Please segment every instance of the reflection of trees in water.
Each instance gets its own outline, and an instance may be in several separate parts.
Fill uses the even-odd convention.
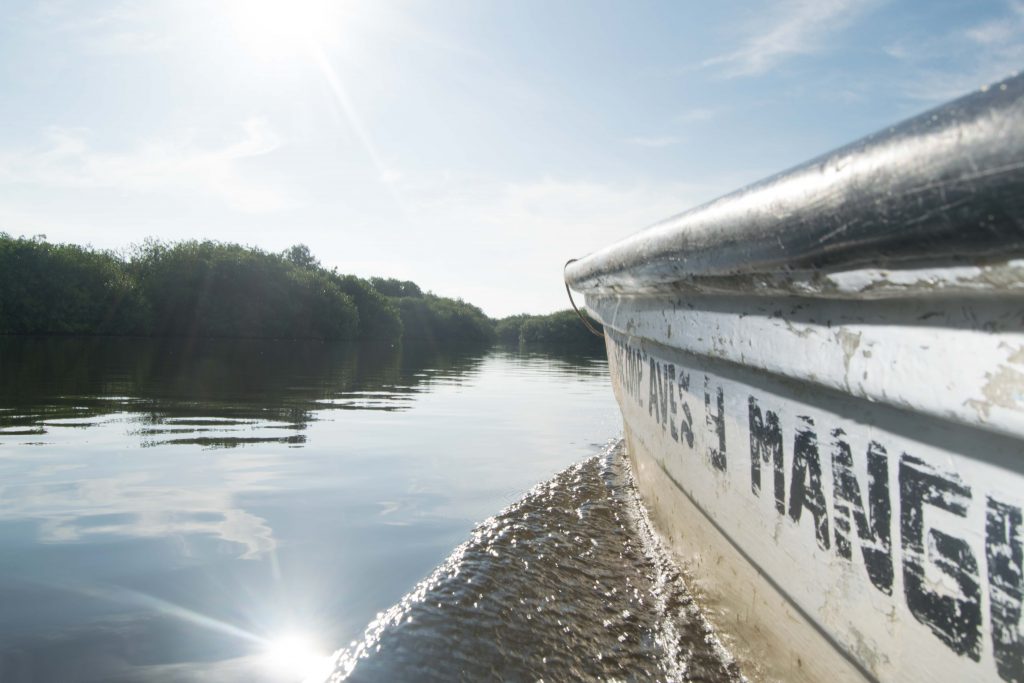
[[[498,348],[508,357],[523,362],[542,362],[569,375],[580,375],[591,376],[607,374],[607,358],[603,347],[581,347],[577,345],[555,344],[532,344],[528,345],[503,345]]]
[[[401,410],[408,406],[413,394],[427,390],[434,381],[458,382],[478,367],[483,356],[479,348],[442,350],[425,346],[254,340],[211,340],[92,338],[0,338],[0,435],[42,434],[50,427],[89,427],[95,418],[119,412],[138,413],[143,426],[138,430],[144,444],[190,443],[213,447],[228,447],[257,442],[275,442],[300,446],[305,438],[294,433],[315,418],[316,411],[333,409]],[[289,430],[293,433],[270,433],[266,430]]]
[[[145,446],[188,443],[213,448],[259,443],[276,443],[296,447],[306,442],[301,432],[320,410],[404,410],[418,392],[429,391],[432,385],[458,383],[479,370],[482,361],[495,350],[478,346],[440,348],[428,343],[384,344],[254,340],[215,340],[92,338],[32,338],[0,337],[0,436],[32,437],[57,428],[83,428],[92,426],[98,418],[115,413],[135,413],[140,424],[134,432]],[[607,372],[603,353],[564,346],[534,346],[527,349],[498,349],[498,356],[523,365],[543,364],[554,372],[587,377]]]

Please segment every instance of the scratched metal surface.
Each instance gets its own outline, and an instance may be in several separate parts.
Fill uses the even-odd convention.
[[[702,206],[673,217],[569,265],[565,279],[575,289],[592,293],[631,293],[689,286],[739,290],[755,294],[760,290],[828,291],[837,287],[816,280],[826,271],[899,266],[938,259],[946,265],[963,264],[977,266],[993,256],[999,261],[1024,253],[1024,75],[1011,78],[894,126]],[[967,273],[952,276],[970,280],[973,288],[986,276]]]

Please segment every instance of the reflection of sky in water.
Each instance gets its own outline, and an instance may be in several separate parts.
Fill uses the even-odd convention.
[[[282,345],[245,350],[244,343],[177,355],[124,343],[113,352],[56,344],[35,351],[0,345],[0,547],[0,680],[188,680],[282,680],[282,672],[266,658],[298,648],[286,634],[313,633],[310,647],[330,651],[356,636],[373,615],[393,603],[462,541],[473,524],[518,498],[529,487],[593,451],[621,428],[602,360],[499,353],[453,356],[307,351]],[[39,370],[7,374],[12,358]],[[203,381],[210,367],[218,368],[215,380]],[[272,378],[252,379],[265,366]]]

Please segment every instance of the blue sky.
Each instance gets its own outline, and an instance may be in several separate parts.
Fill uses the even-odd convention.
[[[4,0],[0,32],[0,231],[119,250],[146,239],[212,238],[276,250],[304,242],[328,265],[346,272],[413,279],[440,294],[464,297],[494,315],[565,308],[561,264],[655,222],[1015,72],[1024,62],[1024,1],[787,0],[782,2],[408,1],[253,0],[41,1]]]

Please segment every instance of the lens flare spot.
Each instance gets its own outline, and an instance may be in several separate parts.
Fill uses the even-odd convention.
[[[303,634],[292,633],[270,640],[267,646],[265,655],[268,667],[285,680],[307,683],[321,683],[326,680],[333,670],[332,657],[323,653],[316,645],[313,639]]]

